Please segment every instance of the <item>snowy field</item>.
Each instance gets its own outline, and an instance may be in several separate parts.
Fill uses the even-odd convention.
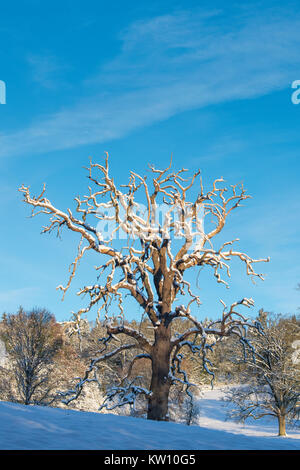
[[[258,422],[250,422],[243,425],[226,420],[226,408],[221,400],[222,392],[218,390],[206,390],[201,401],[201,411],[198,425],[189,426],[170,422],[156,422],[130,417],[33,406],[28,406],[5,402],[0,402],[0,450],[95,450],[99,449],[110,450],[235,450],[241,449],[254,450],[300,450],[300,429],[288,429],[288,438],[277,437],[277,425],[276,420],[266,420]]]

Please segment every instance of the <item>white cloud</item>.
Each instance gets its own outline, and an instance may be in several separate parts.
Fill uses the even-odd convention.
[[[38,293],[39,289],[35,287],[25,287],[23,288],[11,289],[3,291],[0,291],[0,301],[2,305],[2,309],[5,308],[16,308],[24,303],[28,303],[28,301],[32,301],[32,298]]]
[[[136,129],[170,117],[180,112],[232,100],[252,98],[290,86],[299,66],[300,30],[300,19],[295,16],[270,16],[265,12],[259,17],[244,14],[240,20],[224,18],[220,12],[213,11],[212,13],[184,12],[154,18],[132,24],[121,35],[122,47],[119,55],[102,69],[98,75],[81,84],[81,89],[86,91],[89,98],[82,98],[81,102],[41,119],[36,119],[26,128],[0,136],[0,157],[28,153],[40,153],[87,144],[98,143],[121,137]]]
[[[57,58],[52,55],[30,54],[27,57],[27,61],[30,66],[32,80],[40,85],[45,88],[51,89],[56,88],[61,85],[62,81],[59,77],[62,71],[66,69],[66,65],[62,65],[58,63]]]

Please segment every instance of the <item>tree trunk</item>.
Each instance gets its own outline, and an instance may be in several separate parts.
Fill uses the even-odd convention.
[[[152,348],[152,376],[150,390],[152,392],[148,404],[148,410],[147,419],[166,421],[168,420],[168,401],[171,382],[169,376],[170,356],[171,352],[170,329],[162,325],[156,330],[155,337],[155,341]]]
[[[278,423],[279,431],[278,436],[286,436],[286,422],[285,415],[278,414]]]

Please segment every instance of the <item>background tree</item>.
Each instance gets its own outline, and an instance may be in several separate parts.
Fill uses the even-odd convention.
[[[80,236],[77,255],[70,268],[71,273],[66,286],[58,286],[64,296],[69,288],[81,259],[89,251],[106,256],[107,262],[101,261],[96,268],[98,276],[95,284],[82,287],[78,294],[88,296],[90,301],[87,307],[80,309],[74,318],[79,321],[81,315],[90,311],[94,306],[98,306],[98,317],[104,311],[106,328],[106,338],[101,338],[99,355],[91,360],[90,365],[69,401],[77,397],[100,363],[124,351],[139,351],[134,356],[126,374],[109,396],[114,398],[118,393],[121,398],[120,404],[131,402],[140,393],[148,400],[148,419],[168,420],[168,399],[171,386],[178,383],[183,384],[189,391],[190,385],[187,375],[181,366],[183,349],[187,349],[196,354],[201,353],[204,368],[210,373],[207,353],[211,345],[207,343],[207,337],[212,334],[218,337],[234,334],[243,341],[248,323],[239,311],[238,306],[252,307],[254,300],[245,298],[233,303],[228,309],[223,302],[224,309],[220,319],[205,325],[197,318],[195,310],[201,303],[198,295],[193,292],[191,285],[186,278],[190,268],[210,267],[218,283],[229,285],[221,276],[220,271],[230,274],[230,261],[237,258],[243,263],[249,276],[262,278],[261,274],[255,272],[254,264],[268,259],[253,259],[248,255],[233,248],[234,240],[223,243],[215,249],[212,241],[222,230],[230,213],[249,197],[242,184],[227,188],[222,186],[223,178],[216,179],[208,191],[204,191],[199,170],[189,178],[183,178],[187,170],[171,171],[171,163],[164,171],[150,166],[151,181],[131,171],[128,183],[118,188],[109,173],[108,154],[104,165],[90,162],[87,175],[94,188],[89,187],[89,194],[81,198],[76,196],[76,214],[70,209],[63,211],[55,207],[45,196],[45,184],[40,196],[32,196],[28,187],[23,185],[20,189],[24,196],[24,201],[32,207],[32,216],[42,213],[50,217],[50,223],[42,229],[44,234],[56,230],[59,235],[64,226]],[[151,339],[147,338],[139,329],[130,327],[125,323],[124,306],[124,293],[129,294],[136,302],[151,323]],[[140,360],[147,360],[151,366],[151,378],[148,390],[129,379],[133,366]],[[174,319],[186,318],[191,326],[180,335],[172,329]],[[116,346],[115,342],[118,335],[126,335],[127,343]],[[192,200],[188,200],[188,192],[197,185],[197,193]],[[111,227],[110,233],[105,237],[104,229],[107,225]]]
[[[31,403],[42,403],[48,400],[52,388],[50,378],[54,359],[62,345],[62,333],[53,316],[46,309],[34,309],[28,312],[24,311],[21,306],[17,314],[5,315],[2,322],[1,335],[5,345],[11,365],[11,373],[16,381],[17,387],[21,401],[27,405]]]
[[[264,328],[253,332],[251,342],[254,348],[253,355],[248,357],[247,362],[243,361],[243,370],[239,377],[241,386],[228,389],[226,400],[234,404],[234,411],[230,414],[237,419],[243,421],[248,418],[259,419],[265,416],[274,416],[278,421],[278,433],[281,437],[286,435],[286,419],[292,420],[300,416],[300,362],[293,360],[293,343],[300,339],[300,327],[296,318],[290,319],[279,317],[271,318],[261,310],[259,317],[264,322]]]

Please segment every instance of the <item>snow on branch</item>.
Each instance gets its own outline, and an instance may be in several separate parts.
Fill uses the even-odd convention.
[[[108,410],[112,410],[118,407],[129,405],[135,410],[136,401],[139,396],[143,395],[147,397],[151,396],[151,392],[145,388],[134,384],[135,381],[141,378],[141,376],[138,376],[124,386],[116,386],[112,387],[107,391],[107,395],[103,403],[98,410],[105,408]]]
[[[58,392],[57,396],[62,397],[67,397],[62,400],[62,402],[67,405],[74,400],[75,400],[82,394],[83,388],[85,384],[91,382],[95,382],[99,383],[97,375],[97,366],[99,362],[103,362],[125,350],[136,348],[136,344],[125,344],[96,358],[91,359],[89,367],[87,368],[83,377],[81,378],[77,378],[77,382],[73,388],[65,392]],[[112,335],[111,337],[105,338],[105,350],[106,348],[106,343],[112,339]]]
[[[92,360],[83,378],[78,380],[74,390],[66,393],[67,403],[80,394],[84,383],[93,379],[98,363],[126,349],[136,348],[152,360],[152,370],[159,370],[162,380],[170,374],[179,377],[189,391],[190,386],[181,366],[181,350],[185,345],[193,352],[201,352],[205,370],[213,376],[212,368],[207,354],[212,346],[208,337],[221,338],[235,333],[248,349],[246,333],[250,323],[238,310],[239,305],[248,308],[253,305],[253,300],[244,298],[228,307],[222,302],[224,309],[221,318],[208,324],[200,322],[191,309],[201,305],[200,297],[185,277],[188,269],[209,267],[218,283],[229,287],[231,261],[239,259],[246,269],[246,274],[252,279],[264,279],[264,275],[255,269],[257,264],[268,262],[269,258],[256,259],[232,247],[239,239],[227,241],[217,248],[216,241],[231,213],[242,205],[249,197],[242,183],[225,187],[223,178],[216,178],[209,189],[205,190],[199,168],[188,177],[186,168],[172,170],[172,158],[167,168],[159,169],[150,164],[147,175],[140,175],[135,171],[131,170],[126,184],[118,185],[110,173],[109,158],[107,152],[103,163],[90,163],[87,176],[90,185],[85,196],[75,196],[75,209],[60,210],[45,195],[45,184],[39,196],[33,196],[28,186],[22,185],[18,190],[23,194],[24,202],[32,208],[31,217],[41,214],[49,219],[48,225],[44,226],[42,233],[56,231],[58,236],[65,227],[79,236],[77,252],[69,268],[69,277],[65,286],[60,284],[57,288],[65,296],[71,285],[82,259],[88,253],[96,253],[96,282],[82,286],[77,295],[89,298],[87,305],[74,314],[75,322],[79,323],[82,315],[97,307],[98,322],[103,314],[108,336],[103,344],[107,346],[112,338],[122,334],[134,341],[108,352],[103,350],[101,356]],[[150,321],[153,335],[149,338],[126,325],[124,302],[125,296],[130,296]],[[180,335],[172,337],[170,324],[177,318],[186,318],[193,326]],[[161,405],[157,396],[150,398],[149,414],[154,420],[160,414],[155,412]],[[124,403],[140,392],[130,381],[128,392],[120,388]],[[165,363],[163,369],[156,363],[161,354],[167,362],[174,351],[172,367]],[[190,338],[194,336],[201,337],[201,349]],[[185,304],[174,307],[180,296],[184,298]],[[166,417],[166,405],[162,412]],[[111,398],[117,393],[114,388]]]
[[[89,295],[91,300],[88,306],[78,311],[78,316],[88,312],[93,306],[103,304],[101,308],[105,308],[113,299],[118,300],[120,314],[123,315],[122,305],[123,301],[121,291],[129,293],[146,312],[154,326],[159,324],[161,309],[165,310],[163,297],[167,296],[171,302],[186,289],[191,296],[190,286],[184,278],[184,271],[195,266],[208,266],[212,268],[218,283],[229,285],[219,274],[222,269],[230,278],[230,268],[229,263],[232,258],[239,258],[246,266],[246,272],[249,276],[263,279],[263,275],[254,271],[253,264],[270,261],[267,259],[254,259],[242,252],[227,248],[239,239],[224,243],[219,249],[213,249],[212,240],[222,229],[229,214],[241,205],[242,201],[249,198],[243,184],[232,185],[228,188],[223,186],[224,178],[218,178],[213,181],[211,190],[204,191],[200,170],[195,171],[190,177],[186,177],[187,169],[183,168],[177,171],[171,171],[172,157],[168,167],[161,170],[149,165],[149,171],[153,179],[130,170],[129,182],[118,187],[109,170],[109,158],[106,152],[104,164],[90,162],[88,169],[88,178],[95,188],[88,186],[88,194],[82,197],[75,196],[75,212],[68,208],[64,211],[57,208],[45,196],[45,184],[39,196],[32,196],[28,186],[22,185],[19,190],[24,196],[24,201],[32,207],[32,216],[43,214],[50,217],[50,223],[43,228],[43,233],[56,230],[59,235],[63,226],[79,234],[80,238],[76,257],[70,266],[70,275],[66,285],[59,285],[57,289],[63,291],[63,298],[68,290],[79,266],[80,261],[89,250],[109,257],[108,261],[97,266],[98,278],[110,267],[111,271],[107,276],[105,284],[83,287],[77,295]],[[198,184],[200,189],[195,200],[188,201],[188,192]],[[215,220],[215,228],[205,232],[204,222],[209,217]],[[122,249],[116,248],[116,240],[124,240]],[[200,304],[200,298],[194,295],[195,300]],[[108,224],[109,234],[104,232]]]

